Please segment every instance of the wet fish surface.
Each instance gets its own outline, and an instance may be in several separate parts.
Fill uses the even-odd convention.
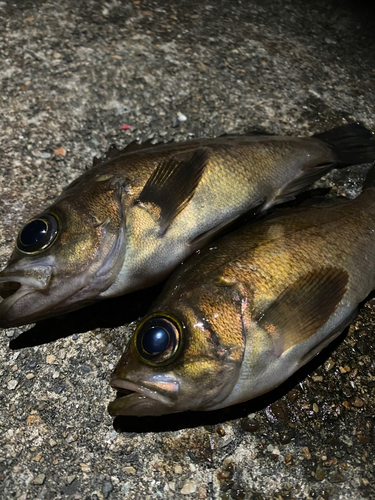
[[[356,200],[338,199],[313,206],[287,210],[228,235],[193,256],[173,274],[147,316],[138,325],[128,346],[113,374],[111,385],[120,392],[119,397],[109,405],[110,415],[157,415],[190,410],[214,410],[249,400],[275,388],[310,360],[340,334],[353,318],[358,306],[375,287],[375,188],[369,187]]]
[[[302,138],[254,135],[250,136],[226,136],[215,139],[201,139],[175,144],[153,145],[149,142],[139,145],[132,143],[122,151],[112,148],[102,161],[96,160],[93,167],[68,186],[54,203],[24,225],[18,235],[15,249],[7,265],[0,274],[0,327],[18,326],[77,309],[98,300],[116,296],[150,286],[164,279],[181,261],[211,240],[221,230],[243,214],[266,210],[273,205],[291,199],[308,185],[335,166],[367,162],[375,159],[375,143],[370,132],[360,125],[352,124],[309,138]]]

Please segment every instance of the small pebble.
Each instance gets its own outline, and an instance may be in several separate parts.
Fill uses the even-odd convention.
[[[47,355],[46,360],[47,363],[50,364],[54,362],[56,358],[56,356],[52,354],[51,355]]]
[[[174,469],[174,473],[177,474],[182,474],[182,472],[183,470],[181,465],[177,464],[178,465],[175,465]]]
[[[42,452],[40,452],[31,459],[34,461],[39,462],[41,460],[42,456]]]
[[[207,490],[205,486],[200,486],[198,490],[198,499],[203,500],[207,498]]]
[[[292,437],[288,432],[283,432],[280,436],[280,440],[281,444],[287,444],[291,441]]]
[[[329,359],[326,364],[325,366],[325,370],[328,372],[329,371],[335,366],[335,362],[331,359]]]
[[[34,378],[35,377],[33,373],[28,373],[27,375],[26,373],[26,378],[30,380]]]
[[[182,122],[186,121],[187,119],[187,117],[183,114],[180,112],[178,112],[178,120]]]
[[[299,396],[299,392],[298,391],[294,389],[295,390],[291,390],[287,395],[289,401],[293,403],[298,397]]]
[[[319,481],[321,481],[325,479],[325,472],[323,468],[319,463],[318,465],[315,472],[315,478]]]
[[[136,473],[136,469],[134,467],[130,466],[125,466],[124,468],[123,466],[123,471],[128,474],[134,474]]]
[[[13,390],[17,387],[18,383],[19,382],[15,379],[11,380],[10,380],[7,385],[8,389],[9,390]]]
[[[66,155],[66,151],[65,149],[61,147],[61,148],[56,149],[54,152],[55,155],[65,156]]]
[[[188,495],[196,492],[197,486],[197,485],[194,481],[190,480],[185,483],[180,492],[181,494]]]
[[[357,397],[355,397],[351,400],[351,404],[356,407],[359,408],[363,406],[363,402],[362,399],[356,396]]]
[[[222,471],[218,472],[217,476],[219,480],[226,480],[230,478],[231,476],[231,472],[226,470],[227,471]]]
[[[40,474],[34,478],[33,481],[34,484],[42,485],[44,483],[45,479],[46,476],[44,474]]]
[[[269,407],[273,417],[277,419],[279,421],[287,421],[289,417],[289,411],[287,406],[284,400],[281,399],[273,403]]]
[[[49,159],[51,156],[51,154],[47,152],[42,152],[38,150],[33,150],[32,153],[33,156],[37,158],[45,159]]]
[[[259,431],[259,424],[257,421],[250,419],[246,419],[243,424],[243,427],[245,431],[250,432],[256,432],[258,429]]]
[[[102,490],[104,498],[108,498],[109,494],[113,489],[113,486],[111,482],[108,481],[104,483]]]

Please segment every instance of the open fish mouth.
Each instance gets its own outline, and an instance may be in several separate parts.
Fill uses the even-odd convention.
[[[124,415],[145,415],[165,413],[165,409],[174,405],[174,401],[166,395],[160,393],[159,391],[153,390],[143,385],[139,385],[127,380],[115,379],[110,382],[111,387],[118,391],[118,395],[115,401],[111,402],[108,407],[108,410],[111,416]],[[154,410],[149,413],[152,407]]]
[[[38,275],[37,277],[31,276],[22,276],[16,275],[0,276],[0,325],[2,320],[2,319],[11,308],[22,298],[27,295],[36,291],[43,291],[48,285],[50,280],[51,274],[50,272],[44,272],[43,275]]]

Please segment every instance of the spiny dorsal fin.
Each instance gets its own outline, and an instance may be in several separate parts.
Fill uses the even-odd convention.
[[[94,157],[93,162],[93,166],[103,163],[118,156],[126,154],[151,148],[157,146],[167,144],[162,141],[156,143],[152,143],[153,139],[149,139],[144,142],[138,143],[137,140],[134,140],[122,149],[118,149],[116,145],[114,144],[111,145],[108,150],[105,154],[104,157],[100,158]]]
[[[259,136],[272,136],[276,135],[263,129],[259,127],[256,129],[249,129],[242,133],[233,132],[220,134],[218,137],[230,137]]]
[[[158,219],[161,235],[165,233],[171,223],[176,217],[185,207],[191,199],[200,180],[210,154],[209,149],[201,148],[191,152],[182,153],[169,158],[161,162],[156,168],[148,180],[136,203],[141,204],[147,209],[147,204],[151,204],[159,209],[160,214]]]
[[[105,162],[118,156],[122,154],[124,150],[118,149],[116,145],[112,144],[109,148],[107,152],[105,153],[104,157],[100,158],[94,157],[93,162],[93,167],[97,165]]]
[[[156,143],[152,143],[152,139],[148,139],[144,142],[139,143],[135,140],[133,141],[129,144],[122,150],[122,154],[126,154],[132,152],[139,151],[166,144],[164,141],[160,141]],[[173,142],[173,140],[166,143],[170,144],[169,143]]]
[[[284,352],[295,345],[300,343],[314,335],[328,320],[345,294],[348,281],[348,273],[344,270],[333,267],[327,267],[311,271],[300,277],[283,291],[279,296],[268,308],[258,321],[259,326],[267,330],[275,341],[275,354],[279,357]]]

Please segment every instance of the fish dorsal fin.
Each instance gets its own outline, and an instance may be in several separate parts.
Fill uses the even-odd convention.
[[[295,345],[305,341],[316,333],[328,320],[345,294],[348,281],[348,273],[344,270],[333,267],[327,267],[311,271],[300,277],[285,289],[260,317],[258,324],[269,332],[275,342],[275,354],[279,357],[284,352]]]
[[[247,130],[243,133],[240,133],[232,132],[220,134],[218,137],[236,137],[257,136],[274,136],[275,134],[268,132],[262,128],[252,129]]]
[[[158,220],[161,235],[165,233],[172,222],[176,217],[185,207],[191,199],[200,180],[210,154],[209,150],[204,148],[200,148],[193,151],[186,152],[167,158],[158,165],[148,180],[136,203],[141,204],[147,209],[147,204],[152,204],[154,208],[157,207],[159,214]]]
[[[135,140],[133,141],[129,144],[122,150],[122,154],[127,154],[127,153],[139,151],[166,144],[164,141],[161,141],[156,143],[152,143],[152,139],[148,139],[145,141],[140,143]],[[173,140],[168,142],[168,144],[173,141]]]
[[[104,157],[100,158],[94,157],[93,162],[93,166],[106,162],[106,161],[114,158],[122,154],[124,150],[118,149],[116,145],[112,144],[109,148]]]
[[[272,201],[267,203],[263,208],[263,210],[267,210],[271,205],[284,203],[295,199],[297,195],[303,191],[308,185],[312,184],[326,173],[330,171],[335,166],[334,162],[307,168],[301,170],[296,177],[281,188],[272,199]]]
[[[105,154],[104,157],[100,158],[94,157],[93,162],[93,166],[100,164],[117,157],[121,155],[127,154],[133,152],[144,150],[153,147],[166,144],[162,141],[156,143],[152,143],[152,139],[149,139],[144,142],[139,143],[135,140],[134,140],[122,149],[118,149],[116,145],[114,144],[111,145],[108,150]]]

